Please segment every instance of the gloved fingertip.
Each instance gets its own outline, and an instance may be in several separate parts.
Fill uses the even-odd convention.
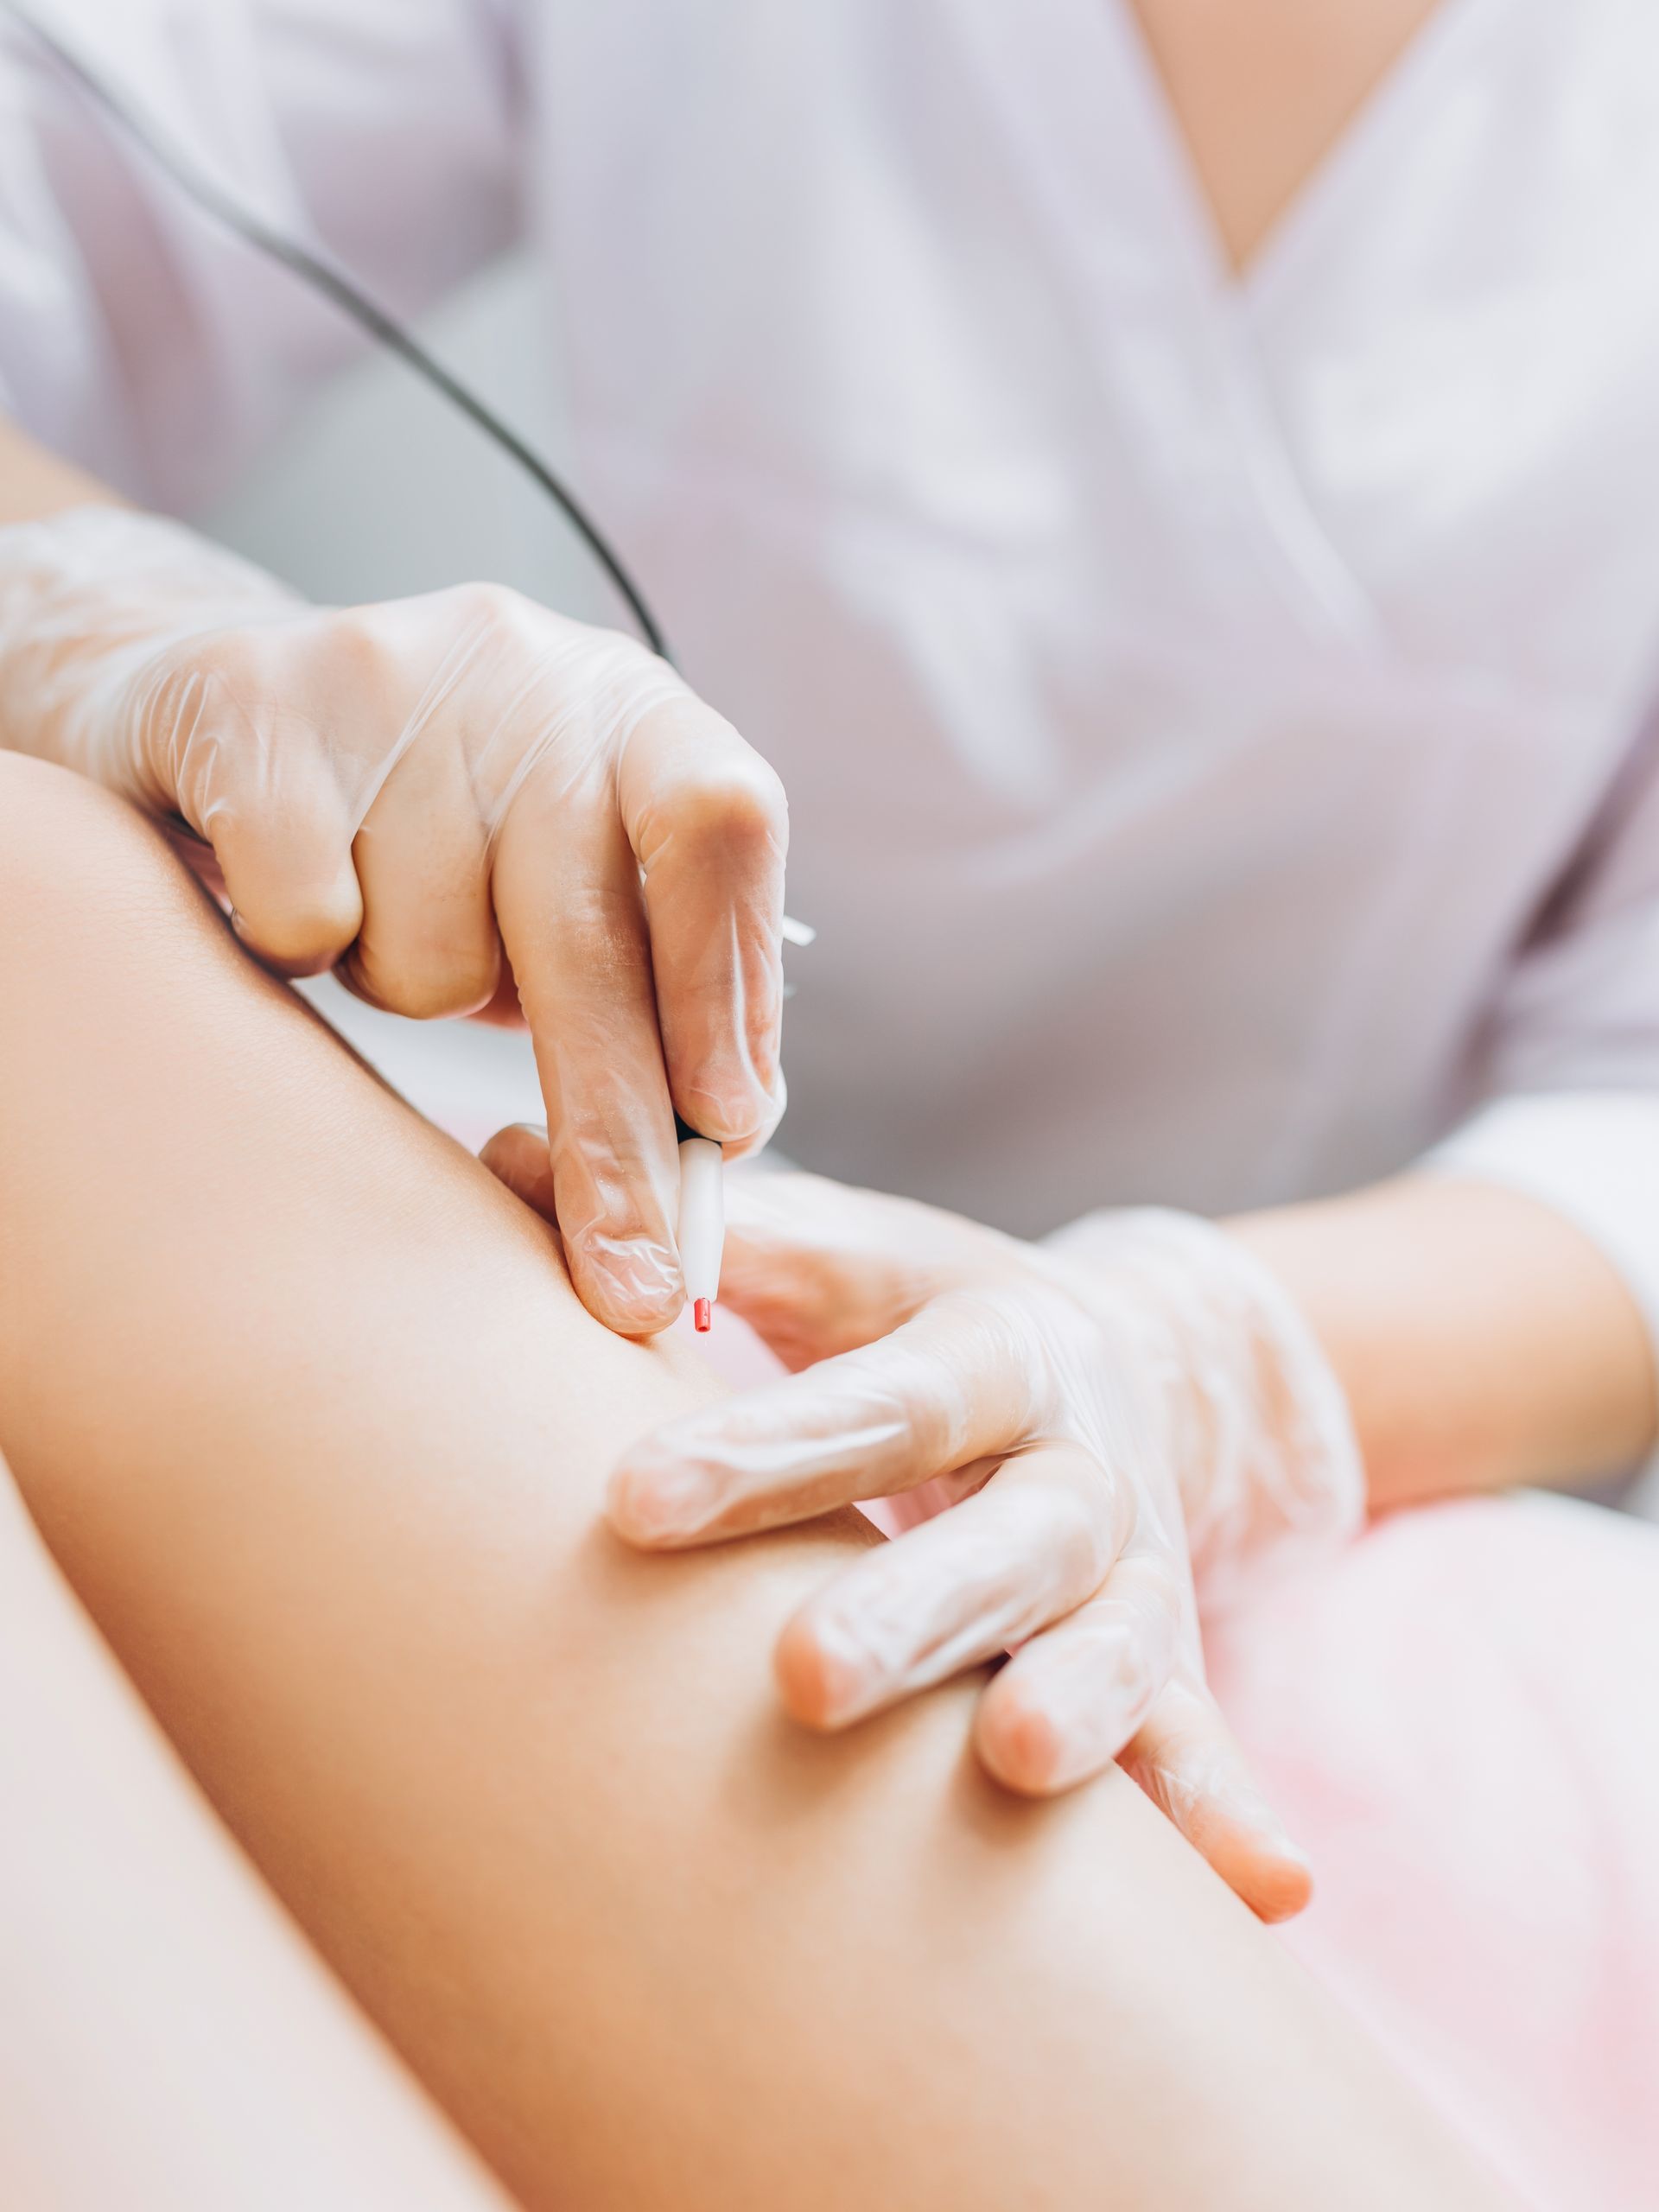
[[[729,1147],[747,1147],[776,1122],[777,1110],[771,1097],[753,1082],[737,1077],[731,1083],[716,1086],[690,1086],[677,1093],[676,1106],[689,1126],[701,1135]]]
[[[631,1281],[591,1276],[583,1288],[584,1304],[615,1333],[635,1337],[655,1336],[668,1328],[677,1319],[684,1305],[683,1287],[677,1282],[671,1285],[643,1287]]]
[[[1313,1893],[1313,1869],[1307,1853],[1290,1838],[1273,1806],[1245,1768],[1230,1738],[1218,1761],[1213,1747],[1201,1736],[1161,1747],[1151,1762],[1131,1757],[1130,1769],[1208,1864],[1258,1917],[1269,1923],[1287,1920],[1305,1910]]]
[[[547,1159],[549,1141],[547,1125],[524,1122],[509,1123],[496,1130],[480,1149],[479,1158],[493,1168],[497,1160],[537,1155],[543,1160]]]
[[[774,1653],[774,1674],[783,1703],[790,1716],[804,1726],[826,1733],[838,1730],[872,1712],[882,1699],[868,1652],[830,1619],[817,1619],[809,1608],[793,1617],[780,1635]]]
[[[1057,1641],[1044,1637],[1033,1640],[996,1676],[982,1698],[976,1733],[982,1758],[996,1778],[1027,1795],[1054,1795],[1077,1786],[1109,1767],[1138,1727],[1160,1680],[1160,1667],[1139,1638],[1122,1626]]]
[[[684,1288],[677,1256],[671,1249],[648,1237],[621,1238],[590,1236],[566,1239],[566,1250],[573,1281],[588,1310],[615,1332],[629,1336],[656,1335],[671,1325],[684,1305]]]
[[[1063,1744],[1051,1716],[1020,1695],[995,1698],[988,1692],[981,1700],[975,1728],[975,1745],[982,1764],[995,1780],[1019,1795],[1046,1796],[1066,1787]]]
[[[1313,1883],[1311,1869],[1305,1866],[1299,1868],[1286,1861],[1259,1882],[1246,1899],[1258,1917],[1268,1925],[1280,1923],[1298,1916],[1313,1902]]]
[[[1312,1899],[1314,1886],[1312,1866],[1307,1855],[1282,1830],[1276,1827],[1266,1833],[1258,1831],[1224,1856],[1230,1863],[1216,1866],[1259,1918],[1270,1924],[1291,1919],[1304,1910]]]
[[[613,1471],[607,1489],[606,1514],[611,1527],[626,1541],[641,1548],[672,1548],[691,1542],[707,1522],[715,1503],[715,1488],[703,1468],[675,1459],[647,1444],[626,1456]]]
[[[505,1187],[550,1221],[556,1223],[556,1197],[545,1126],[514,1122],[497,1131],[479,1151],[479,1160]]]

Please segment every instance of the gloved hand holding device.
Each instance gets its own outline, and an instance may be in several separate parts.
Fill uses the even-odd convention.
[[[738,1155],[764,1141],[779,1115],[780,925],[786,825],[782,789],[768,766],[657,657],[621,635],[563,619],[507,590],[479,585],[364,608],[318,608],[183,527],[112,505],[84,505],[0,530],[0,742],[77,769],[206,841],[241,938],[268,964],[291,975],[334,968],[358,995],[395,1012],[421,1016],[514,1010],[513,985],[533,1036],[549,1122],[551,1186],[573,1278],[588,1308],[615,1329],[644,1333],[669,1323],[683,1300],[673,1229],[679,1180],[673,1112]]]
[[[678,1421],[637,1444],[614,1471],[609,1513],[621,1535],[648,1548],[690,1547],[804,1519],[846,1502],[893,1498],[906,1531],[845,1570],[790,1621],[776,1653],[784,1700],[802,1721],[836,1730],[1011,1646],[1016,1653],[983,1692],[975,1733],[982,1761],[1012,1789],[1047,1795],[1121,1760],[1246,1901],[1269,1918],[1298,1910],[1308,1893],[1307,1870],[1255,1786],[1204,1679],[1198,1606],[1222,1603],[1271,1555],[1336,1543],[1359,1524],[1362,1473],[1340,1387],[1306,1325],[1268,1270],[1224,1231],[1190,1215],[1141,1210],[1091,1216],[1057,1247],[1029,1245],[928,1207],[791,1173],[728,1176],[728,1231],[721,1294],[798,1373]],[[492,1141],[485,1159],[533,1205],[548,1206],[542,1146],[534,1134],[513,1129]]]

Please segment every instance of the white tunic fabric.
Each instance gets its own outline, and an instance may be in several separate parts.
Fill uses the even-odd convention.
[[[50,13],[272,219],[311,231],[398,308],[424,302],[526,222],[556,271],[582,480],[659,603],[690,677],[779,766],[792,795],[791,906],[820,928],[790,1013],[788,1149],[804,1162],[1037,1232],[1095,1205],[1146,1198],[1216,1211],[1336,1190],[1398,1170],[1453,1134],[1444,1163],[1531,1187],[1601,1238],[1659,1329],[1659,13],[1645,0],[1447,0],[1240,283],[1230,278],[1125,0],[855,0],[806,10],[762,0],[59,0]],[[163,504],[199,501],[350,342],[325,310],[197,216],[14,38],[0,50],[0,398],[42,438]]]

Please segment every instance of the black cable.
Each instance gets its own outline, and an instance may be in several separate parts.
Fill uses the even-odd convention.
[[[644,594],[601,528],[548,464],[387,313],[338,270],[243,207],[195,167],[188,156],[128,105],[112,86],[15,0],[0,0],[0,11],[10,16],[188,198],[258,251],[308,284],[429,383],[508,454],[558,506],[622,597],[650,648],[673,665],[673,655]]]

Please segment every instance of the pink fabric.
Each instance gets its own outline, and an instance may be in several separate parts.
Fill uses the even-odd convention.
[[[1652,2212],[1659,2190],[1659,1531],[1592,1504],[1520,1496],[1441,1506],[1390,1517],[1322,1573],[1268,1596],[1210,1641],[1211,1675],[1230,1717],[1317,1870],[1315,1904],[1283,1937],[1538,2212]]]

